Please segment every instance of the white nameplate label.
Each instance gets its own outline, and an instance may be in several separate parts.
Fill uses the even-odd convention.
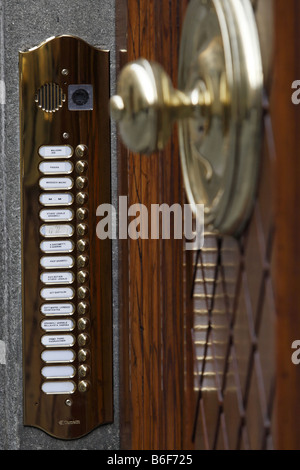
[[[72,172],[73,170],[73,166],[71,162],[67,162],[61,161],[62,162],[56,161],[44,161],[40,163],[39,168],[40,172],[44,174],[68,174]]]
[[[68,240],[60,240],[56,241],[42,241],[40,245],[40,248],[43,252],[48,253],[69,252],[73,251],[74,247],[74,243],[72,241]]]
[[[58,300],[71,299],[74,297],[75,293],[73,289],[71,288],[43,288],[40,293],[41,297],[46,300],[50,300],[54,299]]]
[[[76,356],[74,351],[72,350],[44,350],[41,355],[42,360],[47,363],[73,362],[75,360]]]
[[[39,184],[42,189],[49,190],[63,189],[66,190],[71,189],[73,185],[73,181],[71,177],[53,178],[55,177],[49,178],[45,177],[40,179]]]
[[[71,315],[74,313],[75,309],[74,305],[71,303],[53,303],[55,304],[50,303],[46,303],[41,306],[41,313],[47,316],[67,315]]]
[[[74,382],[70,381],[58,381],[50,382],[50,381],[42,384],[42,391],[47,394],[70,394],[74,393],[76,386]]]
[[[53,320],[55,319],[49,320],[42,320],[41,325],[42,329],[46,331],[70,331],[74,329],[75,325],[74,321],[70,319],[61,319]]]
[[[62,145],[50,146],[44,145],[39,148],[39,155],[44,158],[69,158],[73,155],[73,150],[71,146],[67,145]]]
[[[46,366],[42,368],[41,373],[43,377],[48,378],[53,378],[57,379],[62,378],[71,378],[75,376],[76,371],[74,367],[70,365],[65,365],[67,366]]]
[[[69,256],[49,256],[47,257],[42,257],[41,260],[41,266],[45,268],[55,269],[56,268],[69,268],[73,267],[74,263],[74,261],[73,257]]]
[[[40,211],[40,218],[44,221],[48,222],[53,221],[58,221],[56,220],[63,221],[69,221],[73,219],[74,215],[73,211],[69,209],[54,210],[46,209],[45,209]]]
[[[39,199],[41,204],[49,206],[50,205],[59,205],[57,206],[64,205],[69,205],[73,203],[74,198],[72,194],[70,193],[42,193]]]
[[[41,343],[46,347],[66,347],[73,346],[75,342],[75,339],[73,335],[44,335],[41,339]]]
[[[40,229],[40,233],[45,237],[69,237],[73,235],[74,231],[74,227],[71,225],[66,224],[62,224],[60,225],[42,225]]]
[[[70,284],[74,282],[74,278],[75,278],[74,274],[71,272],[43,272],[40,277],[41,281],[45,284]]]

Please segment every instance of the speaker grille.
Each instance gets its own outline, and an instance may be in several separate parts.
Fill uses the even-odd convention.
[[[66,96],[61,88],[57,84],[53,83],[47,83],[40,88],[37,92],[35,96],[35,101],[37,104],[43,111],[51,113],[58,111],[63,105],[66,100]]]

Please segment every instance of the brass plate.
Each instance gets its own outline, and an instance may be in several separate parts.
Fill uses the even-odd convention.
[[[113,417],[112,363],[111,240],[98,240],[96,233],[96,209],[101,204],[110,202],[110,127],[108,111],[109,93],[109,53],[95,48],[78,38],[70,36],[60,36],[46,41],[38,47],[20,53],[20,130],[21,152],[22,214],[23,350],[24,368],[24,425],[37,427],[58,438],[65,439],[79,438],[91,431],[99,425],[112,422]],[[88,203],[82,204],[76,203],[76,194],[82,190],[76,188],[76,184],[65,192],[73,194],[73,203],[68,206],[74,213],[74,218],[68,223],[74,227],[74,233],[69,237],[58,236],[46,238],[41,235],[40,228],[44,223],[39,217],[39,211],[46,208],[39,203],[39,196],[44,192],[38,184],[41,177],[53,178],[38,171],[41,161],[50,162],[58,158],[43,159],[38,152],[41,146],[71,146],[74,153],[58,160],[72,162],[72,172],[67,175],[75,181],[78,176],[75,167],[78,160],[75,150],[80,143],[88,147],[88,154],[79,158],[88,162],[88,167],[84,175],[87,179]],[[74,366],[76,373],[71,381],[75,384],[75,391],[70,394],[47,394],[42,391],[42,384],[47,381],[40,372],[47,364],[40,358],[44,348],[40,340],[45,333],[41,326],[43,319],[56,320],[71,318],[75,324],[72,334],[75,339],[75,345],[64,349],[72,349],[77,357],[69,364]],[[43,287],[50,287],[42,283],[40,277],[44,270],[40,263],[42,256],[72,256],[76,262],[70,270],[74,275],[74,282],[70,285],[75,291],[75,299],[62,301],[54,300],[52,304],[71,304],[71,314],[45,316],[41,311],[42,305],[52,303],[41,299],[40,292]],[[77,111],[68,109],[68,88],[69,84],[91,85],[93,90],[93,109]],[[76,311],[80,300],[77,293],[80,286],[88,287],[89,296],[86,300],[90,307],[86,309],[87,328],[84,332],[88,339],[85,348],[90,354],[79,354],[84,363],[79,361],[78,354],[82,347],[77,341],[81,331],[76,324],[83,316]],[[84,253],[78,250],[77,243],[81,238],[76,232],[77,221],[76,216],[77,208],[88,208],[88,247]],[[41,241],[56,242],[63,240],[72,241],[73,251],[45,254],[40,248]],[[89,276],[80,284],[77,274],[80,269],[77,265],[77,258],[83,254],[89,257],[88,269]],[[83,363],[88,373],[83,382],[78,373],[79,368]],[[70,333],[60,331],[46,335],[70,335]],[[78,100],[85,100],[86,92],[79,92]]]
[[[179,63],[179,89],[187,94],[196,88],[202,79],[211,96],[211,106],[208,116],[182,120],[179,123],[180,150],[186,193],[191,204],[205,204],[205,225],[215,233],[224,234],[239,235],[246,225],[254,204],[260,160],[260,151],[263,75],[259,41],[254,14],[249,0],[192,0],[187,10],[182,33]]]

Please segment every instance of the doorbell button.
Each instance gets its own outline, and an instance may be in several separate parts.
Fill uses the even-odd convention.
[[[88,225],[86,224],[79,224],[77,227],[77,233],[79,236],[83,236],[87,234],[88,232]]]
[[[81,252],[83,252],[87,250],[89,246],[89,243],[87,239],[83,239],[85,240],[79,240],[77,243],[77,249]]]
[[[85,255],[80,255],[77,259],[77,264],[78,268],[83,268],[88,266],[89,262],[89,257]]]
[[[88,382],[84,380],[79,382],[78,387],[79,392],[82,392],[83,393],[88,391],[90,387],[90,386],[89,382]]]
[[[75,152],[76,157],[81,158],[86,157],[88,154],[88,148],[87,146],[83,144],[80,144],[76,147]]]
[[[82,286],[78,288],[77,293],[78,297],[83,300],[84,299],[88,298],[89,296],[89,289],[86,287]]]
[[[85,177],[84,177],[81,176],[76,179],[76,187],[77,189],[81,189],[81,190],[87,187],[88,183],[88,179]]]
[[[76,199],[76,203],[81,205],[87,203],[88,199],[88,194],[83,192],[81,192],[77,194]]]
[[[81,174],[85,172],[86,170],[87,172],[88,165],[86,161],[81,160],[77,162],[75,166],[75,169],[78,174]]]
[[[80,208],[76,211],[76,215],[77,219],[81,220],[82,221],[86,219],[87,219],[88,215],[88,209],[84,208]]]
[[[87,349],[80,349],[78,352],[78,358],[79,362],[84,362],[89,359],[90,355],[90,351]]]
[[[80,315],[84,315],[88,313],[90,309],[90,307],[88,303],[84,301],[81,302],[80,301],[77,307],[77,310]]]

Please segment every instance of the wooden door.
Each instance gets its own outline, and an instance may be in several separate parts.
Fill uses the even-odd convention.
[[[198,252],[185,252],[180,240],[120,240],[120,283],[121,341],[120,360],[121,382],[121,447],[131,449],[253,449],[300,448],[299,435],[296,431],[299,418],[296,405],[300,373],[291,362],[291,342],[296,339],[299,320],[299,290],[297,286],[299,266],[297,227],[294,217],[298,201],[297,125],[299,121],[299,109],[291,106],[291,85],[300,66],[296,23],[300,21],[300,8],[296,0],[252,0],[260,36],[264,67],[263,138],[259,187],[255,207],[249,225],[239,239],[229,237],[217,238],[206,232],[204,248]],[[116,18],[117,30],[117,61],[120,67],[126,62],[142,57],[162,63],[176,87],[180,31],[189,0],[124,0],[118,3]],[[149,157],[130,153],[119,143],[119,192],[128,197],[128,205],[138,202],[146,205],[184,203],[185,199],[178,150],[177,136],[176,131],[164,152]]]

